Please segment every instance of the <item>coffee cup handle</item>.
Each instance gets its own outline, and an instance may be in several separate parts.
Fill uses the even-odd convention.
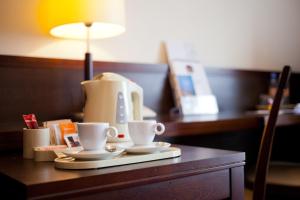
[[[164,133],[165,129],[165,126],[161,123],[156,123],[154,126],[154,131],[156,135],[160,135]],[[158,130],[158,127],[160,127],[160,130]]]
[[[118,136],[118,130],[114,127],[111,126],[107,128],[106,131],[106,135],[109,137],[113,137],[114,138]]]

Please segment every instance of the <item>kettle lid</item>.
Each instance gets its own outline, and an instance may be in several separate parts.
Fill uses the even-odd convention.
[[[115,73],[108,72],[104,72],[104,73],[99,74],[95,76],[94,76],[93,80],[104,80],[119,81],[128,81],[128,79],[123,76],[120,75]]]

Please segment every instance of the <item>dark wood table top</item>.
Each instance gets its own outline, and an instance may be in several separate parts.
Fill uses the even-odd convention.
[[[170,178],[174,178],[193,173],[209,172],[218,169],[223,169],[231,167],[244,165],[245,155],[243,152],[238,152],[206,148],[177,145],[182,151],[182,156],[175,158],[161,160],[121,166],[89,170],[68,170],[56,169],[53,162],[35,162],[32,160],[25,160],[19,155],[10,155],[0,156],[0,183],[5,183],[8,188],[12,187],[17,188],[21,191],[26,192],[28,196],[33,196],[48,195],[52,193],[63,193],[74,190],[83,190],[86,188],[91,188],[99,190],[113,188],[118,188],[130,185],[144,184],[159,181]]]

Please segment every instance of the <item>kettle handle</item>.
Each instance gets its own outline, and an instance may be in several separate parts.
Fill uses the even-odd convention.
[[[135,83],[132,82],[128,85],[130,85],[130,91],[132,102],[133,120],[142,120],[143,118],[143,112],[142,114],[143,108],[143,89]]]

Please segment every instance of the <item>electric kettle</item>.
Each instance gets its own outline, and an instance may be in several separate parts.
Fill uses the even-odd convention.
[[[111,126],[115,126],[118,130],[118,137],[114,138],[110,137],[108,138],[108,142],[123,142],[130,141],[130,137],[128,131],[128,121],[133,120],[142,120],[143,118],[142,110],[143,104],[143,92],[142,88],[135,83],[118,74],[106,72],[95,76],[93,80],[83,81],[81,84],[86,95],[86,99],[84,109],[84,122],[109,122]]]

